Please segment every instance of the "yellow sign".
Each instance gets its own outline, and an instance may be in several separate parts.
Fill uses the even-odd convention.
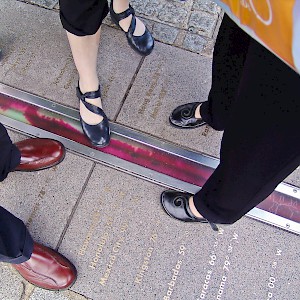
[[[216,3],[221,6],[226,13],[244,30],[255,39],[266,47],[291,67],[300,74],[300,0],[215,0]]]

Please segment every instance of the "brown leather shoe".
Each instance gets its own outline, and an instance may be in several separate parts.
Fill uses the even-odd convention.
[[[52,167],[60,163],[64,159],[65,153],[65,148],[63,144],[57,141],[51,139],[37,138],[31,138],[18,142],[15,144],[21,153],[21,160],[20,164],[16,167],[15,171],[35,171],[44,169]]]
[[[33,252],[30,259],[23,263],[19,264],[12,264],[13,267],[19,272],[22,277],[32,284],[41,288],[51,290],[63,290],[68,288],[72,286],[75,281],[77,277],[77,272],[73,264],[63,256],[57,252],[47,247],[37,243],[34,243],[34,247]]]

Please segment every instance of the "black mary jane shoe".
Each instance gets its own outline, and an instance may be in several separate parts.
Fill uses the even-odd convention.
[[[77,87],[77,96],[82,102],[88,110],[94,113],[103,117],[103,119],[99,124],[93,125],[87,124],[80,116],[80,120],[83,131],[88,138],[94,146],[100,147],[104,147],[108,145],[110,140],[110,131],[108,119],[103,110],[95,105],[89,103],[84,99],[89,98],[93,99],[101,97],[100,85],[98,91],[89,92],[82,94],[79,87]]]
[[[202,126],[206,124],[206,122],[201,118],[195,118],[195,112],[197,108],[201,103],[199,102],[194,102],[178,106],[179,107],[175,108],[169,117],[170,124],[175,127],[180,128],[194,128]]]
[[[198,218],[194,216],[189,207],[189,198],[194,195],[191,194],[173,191],[164,191],[161,195],[161,203],[164,209],[168,215],[172,217],[181,221],[188,222],[190,222],[209,223],[212,228],[214,231],[218,231],[218,228],[216,224],[210,222],[204,218]]]
[[[145,31],[143,35],[139,36],[135,36],[133,35],[136,27],[136,21],[135,12],[133,8],[129,5],[129,8],[123,12],[119,13],[115,13],[113,9],[113,0],[112,0],[110,4],[110,12],[111,18],[115,24],[119,27],[125,32],[129,45],[140,54],[144,56],[149,55],[152,51],[154,47],[154,40],[151,34],[145,25]],[[128,16],[132,15],[132,20],[127,32],[126,32],[120,27],[119,22],[124,19],[128,17]]]

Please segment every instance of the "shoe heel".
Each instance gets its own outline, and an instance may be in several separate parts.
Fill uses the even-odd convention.
[[[208,222],[211,227],[213,230],[218,232],[219,230],[218,226],[214,223]]]

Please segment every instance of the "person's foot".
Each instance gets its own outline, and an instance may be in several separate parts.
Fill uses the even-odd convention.
[[[128,0],[121,0],[115,1],[111,0],[110,7],[110,12],[111,18],[115,24],[121,28],[125,32],[129,45],[140,54],[145,56],[150,54],[154,47],[154,40],[151,34],[142,21],[135,16],[135,12],[133,8],[129,4]]]
[[[169,190],[165,191],[161,194],[161,203],[166,213],[170,216],[178,220],[186,222],[190,222],[209,223],[214,231],[218,231],[218,227],[213,223],[210,222],[201,215],[196,209],[194,205],[193,198],[192,194],[174,191]]]
[[[80,116],[84,122],[90,125],[96,125],[103,121],[103,117],[91,111],[86,107],[82,101],[80,101],[80,107],[79,112],[80,110]],[[95,91],[98,89],[100,89],[99,84],[91,86],[86,86],[80,82],[78,82],[78,90],[79,88],[81,94],[84,94],[91,91]],[[85,98],[86,102],[87,102],[103,110],[101,97],[99,96],[100,97],[90,98]]]
[[[84,133],[93,145],[99,147],[104,147],[108,145],[110,141],[110,129],[108,119],[102,108],[101,99],[101,95],[100,86],[98,86],[98,90],[94,91],[82,92],[79,84],[77,90],[77,96],[80,102],[80,122]]]
[[[201,102],[195,102],[177,106],[179,107],[175,108],[169,117],[170,124],[175,127],[180,128],[194,128],[202,126],[206,124],[206,123],[202,118],[200,112]]]
[[[32,284],[36,286],[44,289],[53,290],[63,290],[68,288],[72,286],[75,281],[77,277],[77,273],[76,269],[72,263],[67,259],[63,256],[57,252],[47,247],[37,243],[34,243],[34,247],[33,252],[30,259],[20,264],[12,264],[13,267],[19,272],[22,277]]]
[[[36,171],[46,169],[54,166],[60,163],[64,159],[65,155],[65,147],[61,142],[50,139],[38,138],[29,138],[31,139],[26,139],[19,142],[15,143],[15,145],[21,153],[21,159],[20,164],[16,167],[15,171]]]

